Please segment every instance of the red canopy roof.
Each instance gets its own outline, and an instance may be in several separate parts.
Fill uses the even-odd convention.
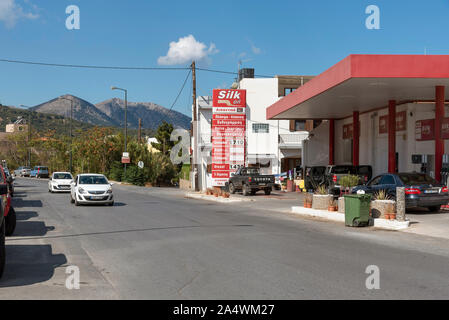
[[[388,100],[405,101],[422,101],[435,99],[435,85],[449,86],[449,55],[350,55],[341,61],[290,94],[267,108],[267,119],[337,119],[346,117],[351,115],[353,111],[366,111],[388,105]],[[446,90],[446,98],[449,98],[449,90]]]

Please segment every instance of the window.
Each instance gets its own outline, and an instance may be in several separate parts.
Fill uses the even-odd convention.
[[[269,133],[269,124],[259,123],[252,123],[253,133]]]
[[[385,175],[381,180],[380,184],[383,185],[394,185],[395,183],[394,177],[390,175]]]
[[[286,96],[295,91],[297,89],[293,88],[284,88],[284,96]]]
[[[370,182],[372,183],[369,183],[369,186],[373,186],[378,185],[382,177],[383,176],[379,176],[375,178]]]

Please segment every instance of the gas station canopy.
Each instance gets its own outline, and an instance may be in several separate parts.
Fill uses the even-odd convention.
[[[422,101],[435,101],[435,86],[442,86],[449,87],[449,55],[350,55],[335,65],[279,101],[270,106],[267,110],[267,119],[273,120],[284,119],[341,119],[351,116],[354,111],[365,112],[388,106],[388,101],[395,100],[398,104],[407,102]],[[446,90],[445,99],[449,99],[449,90]]]

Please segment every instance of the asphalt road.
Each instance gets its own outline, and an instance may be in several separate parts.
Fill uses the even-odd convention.
[[[280,200],[226,204],[187,199],[180,190],[152,189],[115,185],[116,206],[112,207],[76,207],[70,204],[68,194],[51,194],[47,192],[47,180],[18,179],[14,204],[19,218],[15,235],[7,240],[7,264],[4,277],[0,282],[0,299],[410,299],[449,299],[449,240],[404,233],[346,228],[340,224],[301,219],[291,214],[276,211]],[[364,272],[370,264],[380,268],[380,290],[368,290],[365,285],[368,275]],[[67,266],[77,266],[80,271],[80,290],[70,290],[65,287]]]

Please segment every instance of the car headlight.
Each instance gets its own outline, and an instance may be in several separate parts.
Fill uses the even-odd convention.
[[[108,194],[112,194],[112,189],[108,189],[107,192]]]
[[[86,193],[86,192],[83,188],[79,187],[81,188],[78,188],[78,192],[82,194]]]

